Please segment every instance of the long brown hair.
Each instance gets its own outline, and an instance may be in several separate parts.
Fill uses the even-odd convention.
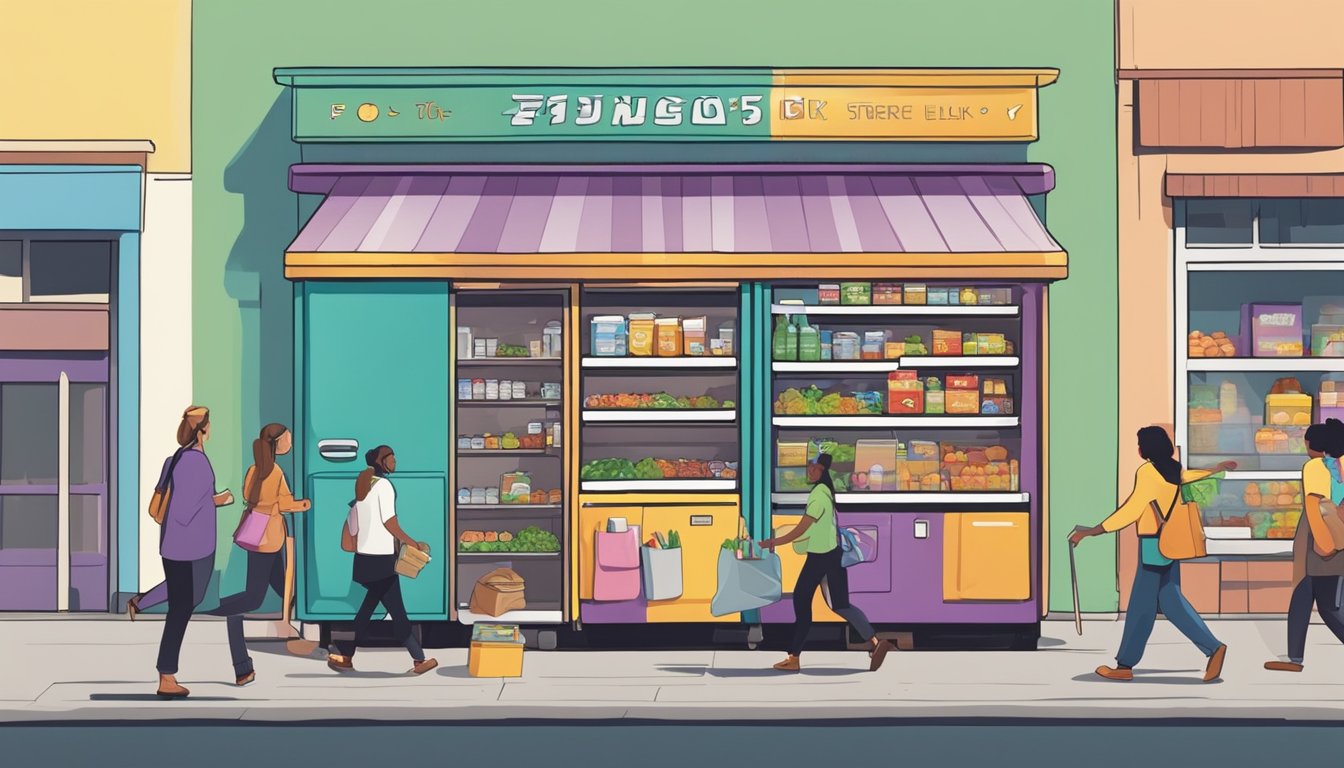
[[[181,421],[177,429],[176,438],[179,445],[184,448],[189,447],[197,443],[200,435],[209,425],[209,411],[206,407],[192,405],[183,412]]]
[[[263,427],[252,446],[254,463],[252,482],[249,488],[245,489],[245,498],[250,506],[255,506],[258,502],[262,485],[274,470],[276,465],[277,442],[289,430],[285,425],[278,423],[271,423]]]
[[[387,474],[386,459],[394,453],[391,447],[383,444],[366,452],[365,457],[368,468],[362,471],[355,481],[355,492],[356,500],[363,501],[368,495],[372,487],[375,477],[382,477]]]

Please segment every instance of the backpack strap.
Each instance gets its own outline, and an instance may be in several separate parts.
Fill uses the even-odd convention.
[[[1157,516],[1159,521],[1158,528],[1159,533],[1173,511],[1175,506],[1181,495],[1181,484],[1177,484],[1176,491],[1165,515],[1161,513],[1160,508],[1155,500],[1150,501],[1150,505]]]
[[[158,493],[169,489],[173,482],[173,476],[175,468],[189,446],[182,446],[173,454],[166,473],[163,479],[155,489]],[[168,515],[168,507],[164,508],[164,522],[166,523]]]

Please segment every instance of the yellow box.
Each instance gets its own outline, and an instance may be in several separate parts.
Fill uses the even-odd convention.
[[[1298,393],[1284,393],[1282,394],[1271,394],[1266,397],[1265,424],[1273,426],[1310,426],[1311,418],[1313,402],[1312,396]]]
[[[516,643],[493,643],[471,642],[469,651],[468,670],[470,676],[492,678],[522,677],[524,645]]]
[[[809,446],[807,442],[777,442],[777,467],[801,467],[808,465],[809,451]]]

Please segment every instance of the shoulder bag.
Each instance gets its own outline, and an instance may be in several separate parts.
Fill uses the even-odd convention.
[[[1158,543],[1158,550],[1163,557],[1175,561],[1187,560],[1205,557],[1207,553],[1205,534],[1198,505],[1192,502],[1177,503],[1181,498],[1181,488],[1179,484],[1165,517],[1161,512],[1155,501],[1150,503],[1159,520]]]
[[[865,557],[859,545],[858,537],[853,531],[841,526],[838,519],[838,505],[832,492],[832,513],[837,532],[837,543],[842,552],[841,559],[842,567],[848,568],[865,562]]]
[[[155,489],[148,507],[148,514],[155,523],[162,525],[166,518],[172,491],[172,482],[174,470],[183,454],[189,448],[185,446],[178,449],[173,455],[164,478]]]

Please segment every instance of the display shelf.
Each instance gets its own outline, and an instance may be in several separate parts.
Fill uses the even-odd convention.
[[[735,369],[738,363],[735,357],[725,357],[704,356],[700,357],[582,357],[582,367],[586,369],[656,369],[679,368],[704,369]]]
[[[546,358],[514,358],[497,357],[493,358],[464,358],[455,360],[457,367],[484,367],[507,366],[555,366],[563,364],[563,358],[558,357]]]
[[[563,510],[563,505],[557,504],[514,504],[501,503],[497,504],[456,504],[455,509],[459,511],[513,511],[517,510],[532,511],[558,511]]]
[[[1188,358],[1186,369],[1191,372],[1234,373],[1253,372],[1344,372],[1344,358],[1315,357],[1317,358]]]
[[[460,550],[456,553],[458,557],[475,558],[489,558],[502,559],[525,558],[559,558],[563,554],[559,552],[464,552]]]
[[[472,456],[479,457],[524,456],[544,456],[561,457],[561,453],[552,449],[517,449],[465,450],[459,449],[456,454],[460,457],[468,457]]]
[[[901,366],[899,360],[885,360],[881,361],[842,361],[774,362],[771,369],[777,373],[806,373],[829,374],[852,372],[862,372],[879,373],[899,370]]]
[[[590,409],[582,411],[582,420],[586,423],[602,422],[607,423],[714,422],[734,422],[737,416],[736,409]]]
[[[1020,307],[1013,305],[983,305],[968,306],[956,305],[799,305],[773,304],[771,310],[773,315],[796,314],[814,315],[948,317],[954,316],[977,317],[1017,317],[1020,313]]]
[[[842,493],[837,494],[837,502],[842,504],[869,505],[955,504],[1018,505],[1030,502],[1030,495],[1026,493],[1008,492],[907,492],[885,493]],[[809,493],[771,493],[771,502],[777,505],[802,506],[806,504]]]
[[[1014,368],[1020,366],[1020,358],[1015,356],[972,355],[974,356],[907,356],[900,358],[900,364],[902,368],[963,368],[967,369],[988,368]]]
[[[775,426],[796,428],[811,427],[824,427],[845,428],[849,427],[886,428],[1015,428],[1020,426],[1020,419],[1015,416],[912,416],[777,416],[772,419]]]
[[[1252,540],[1252,530],[1250,527],[1238,526],[1215,526],[1211,525],[1204,528],[1206,540]]]
[[[459,407],[553,407],[558,408],[563,404],[557,400],[482,400],[459,400],[455,401]]]
[[[1211,556],[1237,556],[1242,555],[1257,556],[1291,555],[1294,542],[1290,539],[1217,539],[1209,538],[1206,543],[1207,554]]]
[[[1224,480],[1229,481],[1285,481],[1298,480],[1302,477],[1300,471],[1234,471],[1224,472]],[[1303,464],[1309,458],[1303,455]]]
[[[563,624],[563,613],[559,610],[524,610],[507,612],[499,616],[490,616],[482,614],[477,614],[465,609],[458,609],[458,622],[467,626],[478,623],[543,624]]]
[[[733,491],[737,489],[737,479],[665,479],[661,480],[581,480],[581,490],[598,492],[603,491],[651,492],[703,491]]]

